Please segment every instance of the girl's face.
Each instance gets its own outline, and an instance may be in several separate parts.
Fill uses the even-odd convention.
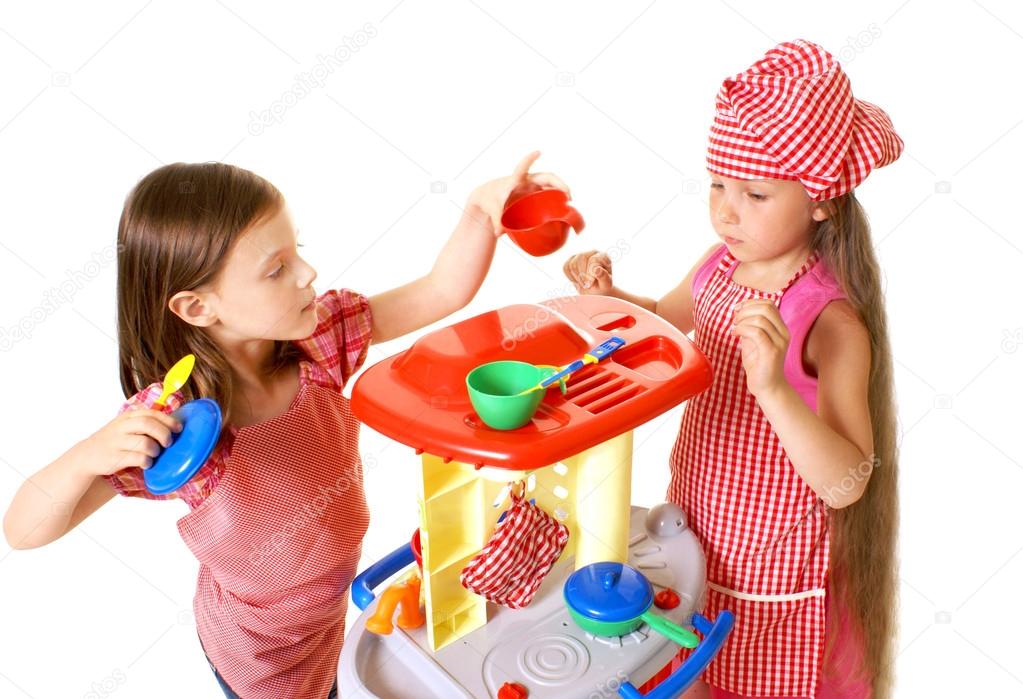
[[[316,326],[315,292],[312,285],[317,275],[315,270],[298,255],[296,231],[287,208],[282,206],[277,213],[253,226],[239,238],[230,251],[227,259],[216,280],[204,295],[207,306],[216,318],[216,332],[226,339],[241,340],[263,339],[272,340],[295,340],[310,337]]]
[[[827,216],[825,209],[817,202],[812,201],[799,181],[775,179],[757,180],[739,180],[711,173],[710,216],[713,229],[739,261],[749,262],[773,258],[808,244],[813,222],[824,220]]]

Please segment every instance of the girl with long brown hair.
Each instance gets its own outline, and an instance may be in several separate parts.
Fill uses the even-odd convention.
[[[296,233],[282,194],[268,181],[244,169],[220,163],[167,165],[143,177],[129,194],[119,223],[117,301],[121,385],[127,400],[119,416],[30,478],[18,491],[4,519],[4,533],[13,548],[36,548],[63,536],[117,494],[156,499],[181,498],[191,509],[177,524],[181,536],[200,563],[194,610],[200,641],[225,696],[250,699],[319,698],[337,696],[336,674],[348,596],[369,519],[358,449],[358,424],[341,389],[366,359],[369,344],[397,338],[436,321],[465,306],[478,290],[492,262],[503,204],[514,193],[545,187],[566,188],[555,175],[528,172],[538,152],[520,161],[513,174],[481,185],[470,195],[462,217],[428,273],[407,285],[369,297],[347,289],[314,292],[315,270],[299,255]],[[190,381],[167,402],[170,410],[195,397],[213,397],[223,409],[225,426],[212,455],[188,483],[169,495],[154,495],[146,490],[142,473],[182,426],[173,417],[153,407],[161,393],[164,371],[189,352],[198,358]]]
[[[747,70],[724,81],[718,95],[708,151],[711,225],[723,243],[712,246],[677,288],[658,300],[636,296],[614,286],[609,256],[594,251],[569,258],[564,271],[581,292],[615,295],[652,310],[694,337],[715,370],[711,387],[688,402],[671,459],[670,499],[683,507],[707,555],[707,612],[734,611],[736,624],[733,634],[691,695],[717,697],[889,697],[891,691],[896,583],[897,475],[892,367],[880,273],[865,215],[853,191],[872,169],[894,162],[904,147],[887,115],[876,106],[853,98],[847,77],[833,57],[816,44],[800,40],[780,44]]]

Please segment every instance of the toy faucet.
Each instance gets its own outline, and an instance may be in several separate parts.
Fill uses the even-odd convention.
[[[389,635],[393,630],[392,618],[396,607],[400,608],[397,623],[401,629],[413,629],[422,626],[425,622],[425,618],[420,609],[419,603],[421,580],[418,576],[413,576],[408,580],[391,585],[381,595],[374,613],[366,623],[366,627],[369,631],[381,635]]]

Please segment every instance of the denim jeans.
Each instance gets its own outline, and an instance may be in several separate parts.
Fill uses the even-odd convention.
[[[225,695],[226,699],[240,699],[238,695],[232,690],[216,669],[210,659],[206,655],[206,659],[210,667],[213,672],[218,683]],[[335,679],[334,683],[326,699],[337,699],[338,695],[338,689],[337,680]]]

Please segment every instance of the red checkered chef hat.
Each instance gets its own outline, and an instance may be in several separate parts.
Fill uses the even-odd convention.
[[[710,172],[737,179],[799,179],[813,201],[822,201],[839,196],[857,187],[873,169],[895,162],[903,150],[903,141],[898,137],[887,114],[875,105],[853,98],[849,80],[837,60],[820,46],[804,40],[781,43],[746,70],[724,81],[716,99],[716,109],[708,146],[707,162]]]

